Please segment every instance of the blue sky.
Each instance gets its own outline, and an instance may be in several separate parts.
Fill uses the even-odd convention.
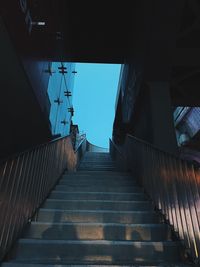
[[[112,135],[112,131],[115,109],[115,100],[116,96],[120,70],[121,65],[111,64],[94,64],[76,63],[76,69],[77,73],[75,79],[73,99],[73,104],[75,112],[73,119],[73,123],[79,125],[79,131],[86,133],[88,141],[95,145],[107,148],[109,139]]]

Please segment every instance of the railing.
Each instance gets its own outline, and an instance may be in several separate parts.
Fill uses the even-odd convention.
[[[189,161],[194,164],[194,166],[200,167],[200,152],[189,148],[187,147],[182,147],[179,152],[179,156],[183,159]]]
[[[0,210],[1,214],[0,219],[0,259],[2,259],[15,241],[18,238],[24,227],[43,202],[57,182],[64,170],[74,171],[82,156],[86,147],[86,139],[81,143],[76,152],[73,149],[70,137],[68,136],[37,147],[29,151],[25,152],[6,160],[0,163]]]
[[[109,150],[112,158],[115,162],[116,169],[120,171],[127,171],[128,169],[126,160],[126,156],[124,152],[123,154],[123,147],[121,147],[117,146],[110,138],[109,143]]]
[[[155,205],[164,215],[166,219],[173,227],[183,242],[189,254],[193,259],[195,263],[200,264],[200,169],[195,168],[192,164],[175,156],[160,150],[150,144],[129,135],[126,139],[124,147],[124,154],[126,157],[127,165],[139,182],[145,189],[153,201]]]

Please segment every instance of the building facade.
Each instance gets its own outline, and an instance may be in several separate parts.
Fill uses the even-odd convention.
[[[48,91],[48,95],[51,105],[49,117],[51,128],[52,135],[59,135],[63,136],[70,133],[70,127],[72,118],[74,112],[72,103],[74,80],[76,74],[75,67],[75,63],[61,63],[53,62],[51,68],[51,76],[49,80]]]

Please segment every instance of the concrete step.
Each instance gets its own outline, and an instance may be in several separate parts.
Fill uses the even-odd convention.
[[[112,163],[102,163],[98,162],[100,163],[96,162],[83,162],[78,166],[83,167],[88,167],[92,166],[90,167],[96,167],[94,166],[98,167],[102,167],[115,168],[115,165]]]
[[[138,193],[143,192],[143,189],[141,187],[137,186],[99,186],[94,185],[76,186],[58,185],[54,188],[58,191],[75,192],[89,192],[109,192],[132,193]]]
[[[67,178],[68,177],[60,179],[59,184],[68,185],[75,185],[77,186],[82,184],[83,185],[96,185],[100,186],[104,185],[125,186],[138,186],[138,184],[136,180],[132,179],[118,179],[114,177],[113,178],[111,177],[71,177]]]
[[[107,164],[111,163],[114,164],[114,163],[111,158],[106,157],[98,158],[86,157],[85,156],[81,162],[82,163],[88,162],[90,163],[94,163],[92,162],[103,164],[103,163]]]
[[[84,163],[84,161],[80,163],[81,164],[79,165],[84,167],[85,166],[89,166],[96,167],[94,166],[99,167],[113,167],[114,169],[115,165],[113,163],[101,162],[93,162],[85,161]]]
[[[50,223],[32,222],[30,226],[26,232],[24,236],[27,238],[35,239],[64,240],[121,240],[144,241],[163,241],[170,240],[171,236],[169,227],[164,224],[128,224],[106,223]]]
[[[152,209],[152,204],[148,201],[113,201],[93,200],[67,200],[51,199],[47,199],[43,205],[42,207],[48,209],[53,209],[74,210],[102,210],[123,211],[146,211]]]
[[[59,181],[59,185],[67,185],[84,186],[89,184],[90,185],[103,186],[101,185],[109,186],[113,186],[111,185],[117,186],[115,185],[122,186],[133,186],[137,185],[136,181],[126,181],[120,180],[120,181],[112,179],[73,179],[75,180],[69,179],[62,179]]]
[[[86,171],[79,171],[70,173],[66,172],[64,172],[64,177],[65,175],[68,176],[83,176],[87,175],[92,176],[90,175],[95,176],[93,175],[98,176],[98,175],[102,176],[106,175],[120,177],[132,177],[130,173],[126,172],[118,172],[112,171],[114,172],[98,171],[88,171],[84,170]]]
[[[129,174],[121,173],[116,173],[112,171],[113,172],[107,171],[81,171],[79,172],[67,173],[65,172],[62,177],[67,179],[68,177],[71,178],[77,179],[80,178],[89,178],[104,179],[108,179],[125,180],[137,180],[134,177]]]
[[[111,159],[111,157],[109,153],[104,153],[100,154],[100,153],[93,152],[91,153],[85,153],[84,157],[83,158],[83,159],[87,158],[98,159],[105,159],[103,158],[107,159]]]
[[[102,152],[104,153],[100,152],[86,152],[84,156],[84,158],[87,157],[91,156],[92,158],[101,157],[106,157],[111,158],[110,153],[108,152]]]
[[[99,164],[106,164],[104,165],[109,164],[115,165],[115,163],[111,160],[113,159],[107,158],[103,158],[99,159],[95,158],[91,158],[87,157],[88,158],[84,158],[81,162],[81,164],[87,163],[90,164],[94,164],[92,163]]]
[[[81,171],[83,170],[84,172],[86,170],[91,171],[95,170],[96,171],[104,171],[111,172],[116,169],[112,167],[91,167],[93,166],[83,167],[81,166],[77,169]]]
[[[93,171],[91,170],[100,171],[110,171],[110,172],[116,169],[112,167],[94,167],[90,166],[86,167],[81,167],[81,166],[77,169],[81,171],[83,170],[87,170],[90,171],[88,170]]]
[[[83,175],[70,175],[72,174],[67,175],[63,175],[61,180],[78,181],[89,181],[87,182],[94,181],[109,181],[124,182],[122,181],[128,182],[132,182],[132,181],[136,182],[136,179],[132,178],[134,177],[124,176],[118,176],[112,175],[112,173],[111,171],[111,175],[96,175],[98,174],[91,175],[87,174]]]
[[[51,223],[62,222],[81,222],[114,223],[136,224],[143,223],[141,224],[152,223],[158,223],[159,219],[158,215],[152,211],[122,211],[108,211],[96,210],[98,211],[92,210],[65,210],[51,209],[47,209],[41,208],[38,213],[37,221],[42,222],[47,222]]]
[[[91,163],[81,163],[80,166],[82,168],[89,168],[87,167],[91,168],[89,167],[96,168],[114,168],[116,167],[112,164],[105,164]]]
[[[83,160],[82,162],[81,160],[81,165],[84,164],[90,164],[105,165],[110,165],[114,166],[115,165],[113,161],[111,160],[97,161],[99,160]]]
[[[179,243],[167,241],[163,242],[127,241],[89,240],[91,241],[58,240],[51,240],[29,239],[20,239],[15,249],[11,255],[11,259],[19,262],[38,263],[48,263],[67,264],[71,263],[76,264],[86,264],[84,263],[99,264],[103,263],[106,264],[136,264],[147,262],[161,263],[165,261],[174,262],[180,260],[180,248]]]
[[[103,166],[108,167],[106,166],[111,167],[115,167],[115,164],[113,162],[103,161],[99,162],[101,161],[82,161],[80,164],[80,166],[96,166],[105,167]]]
[[[127,201],[136,200],[140,201],[141,200],[145,200],[146,198],[144,194],[145,193],[120,193],[98,192],[77,192],[75,193],[71,192],[57,191],[53,190],[49,197],[49,198],[56,199],[76,200],[104,200],[123,201]]]
[[[104,161],[97,161],[85,160],[81,162],[80,165],[95,165],[99,166],[97,165],[104,166],[115,166],[115,164],[111,161],[106,161],[108,160]]]
[[[156,264],[154,263],[146,265],[145,263],[143,264],[132,265],[134,264],[126,265],[114,265],[108,264],[110,265],[102,265],[104,264],[99,265],[95,265],[91,264],[87,265],[87,264],[76,265],[72,264],[68,265],[64,264],[55,265],[49,264],[38,264],[24,263],[10,262],[6,262],[1,264],[2,267],[101,267],[138,267],[142,266],[143,267],[191,267],[191,265],[189,265],[178,263],[168,263],[166,262],[161,264],[161,263]]]
[[[84,157],[82,161],[81,160],[81,164],[86,162],[91,163],[96,162],[94,163],[103,164],[112,164],[110,163],[114,164],[114,163],[111,158],[104,158],[106,157],[102,158],[93,158],[93,159],[90,157]]]
[[[86,152],[83,158],[83,159],[87,158],[98,159],[105,159],[103,158],[107,159],[111,159],[111,157],[109,153],[105,153],[93,152]]]

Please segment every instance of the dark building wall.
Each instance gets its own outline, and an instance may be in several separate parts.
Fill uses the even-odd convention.
[[[119,88],[120,92],[119,95],[113,132],[114,140],[119,139],[121,144],[124,140],[126,134],[131,134],[137,137],[153,144],[163,150],[173,153],[177,153],[177,145],[173,120],[173,111],[171,101],[169,82],[145,82],[144,73],[139,72],[138,76],[132,65],[131,67],[121,69],[126,71],[122,74],[119,83]],[[117,133],[117,138],[115,136]]]
[[[116,107],[116,112],[115,119],[113,127],[113,138],[116,143],[121,144],[125,141],[126,134],[130,134],[134,135],[139,138],[143,139],[149,142],[152,142],[151,123],[150,103],[148,87],[140,82],[140,86],[137,90],[137,95],[134,91],[135,87],[130,87],[127,93],[127,87],[130,83],[126,80],[131,76],[131,73],[128,74],[130,68],[122,66],[121,71],[121,76],[119,82],[118,95]]]
[[[61,63],[63,53],[62,46],[63,38],[61,28],[65,26],[61,24],[62,19],[58,13],[58,8],[61,12],[63,1],[47,1],[9,0],[0,2],[0,39],[2,40],[0,44],[0,50],[1,57],[0,68],[2,75],[0,78],[1,96],[0,104],[1,120],[3,130],[0,135],[2,142],[0,140],[1,157],[24,150],[40,143],[50,140],[56,136],[69,134],[71,119],[73,115],[72,97],[73,91],[73,82],[75,75],[75,65],[72,63]],[[66,67],[66,74],[59,69],[59,65]],[[60,63],[55,63],[51,62],[54,58]],[[39,22],[45,25],[36,25]],[[69,91],[71,95],[66,95]]]
[[[140,91],[140,93],[138,97],[138,101],[136,104],[135,111],[133,115],[132,114],[131,123],[132,127],[131,132],[133,135],[148,142],[153,143],[152,124],[152,119],[150,109],[151,109],[150,102],[150,98],[148,87],[145,85],[143,85]]]
[[[150,109],[149,111],[151,115],[151,129],[153,137],[153,141],[152,143],[161,149],[173,153],[177,153],[177,145],[173,117],[173,111],[171,101],[170,91],[170,87],[169,82],[156,82],[152,83],[148,83],[150,104]]]
[[[50,102],[49,102],[47,90],[50,76],[49,71],[50,68],[52,63],[47,61],[41,61],[34,58],[27,58],[22,60],[23,67],[32,88],[42,111],[42,112],[48,120],[50,109]]]
[[[23,150],[34,145],[48,140],[51,136],[48,119],[45,113],[43,113],[40,105],[25,71],[18,55],[7,31],[1,19],[0,24],[0,36],[1,40],[0,45],[0,59],[1,57],[0,68],[1,72],[0,79],[1,96],[0,101],[0,116],[1,120],[0,143],[0,155],[3,156]]]
[[[17,56],[20,64],[28,79],[43,113],[48,119],[49,113],[49,103],[47,100],[47,91],[49,79],[50,75],[49,70],[51,66],[51,60],[45,60],[39,57],[39,50],[43,47],[45,42],[44,38],[48,39],[46,31],[44,26],[37,27],[33,25],[34,21],[33,12],[31,12],[29,1],[25,0],[18,0],[10,1],[8,0],[1,4],[1,12],[2,22],[5,26],[9,36],[10,41]],[[5,54],[10,52],[5,50]],[[43,32],[43,37],[41,38]]]
[[[35,58],[32,54],[28,52],[28,48],[31,42],[31,38],[24,23],[24,17],[17,16],[21,13],[18,5],[14,5],[18,2],[13,1],[13,8],[9,7],[9,9],[0,9],[0,59],[1,57],[0,68],[1,73],[0,78],[0,87],[1,91],[0,106],[1,129],[0,138],[0,157],[4,157],[11,154],[27,149],[33,146],[51,139],[51,135],[49,119],[50,102],[48,101],[47,92],[49,77],[48,68],[49,70],[49,62]]]

